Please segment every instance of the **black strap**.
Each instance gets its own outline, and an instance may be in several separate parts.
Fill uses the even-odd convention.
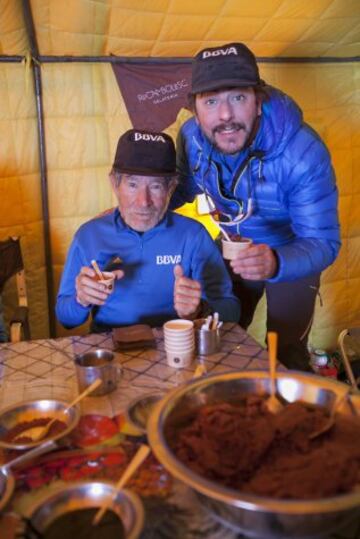
[[[231,190],[233,194],[234,192],[235,186],[237,181],[249,163],[253,158],[256,158],[261,159],[265,154],[266,153],[262,150],[251,150],[248,155],[244,160],[239,166],[235,172],[233,178],[231,186]]]

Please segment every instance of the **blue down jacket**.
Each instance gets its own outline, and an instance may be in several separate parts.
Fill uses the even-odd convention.
[[[302,112],[291,98],[275,88],[267,87],[270,99],[263,104],[259,130],[250,148],[245,149],[236,156],[227,156],[216,150],[203,134],[194,117],[190,119],[181,127],[177,145],[180,182],[171,204],[173,208],[194,200],[196,195],[204,192],[211,197],[217,209],[233,218],[238,215],[242,204],[246,211],[251,196],[253,208],[252,215],[243,223],[226,228],[231,233],[237,233],[253,239],[254,243],[266,243],[276,251],[279,263],[278,272],[270,282],[291,281],[320,272],[333,262],[340,248],[340,233],[337,210],[338,195],[329,153],[319,136],[302,120]],[[234,174],[246,162],[246,166],[233,186]]]

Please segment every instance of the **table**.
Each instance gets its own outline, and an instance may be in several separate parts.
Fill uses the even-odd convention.
[[[221,352],[204,358],[200,357],[187,369],[175,369],[167,366],[161,329],[152,329],[157,343],[155,348],[136,348],[126,351],[115,351],[111,333],[93,334],[82,336],[19,342],[0,345],[0,407],[9,406],[17,402],[39,398],[55,398],[69,401],[78,393],[73,360],[76,354],[82,353],[94,348],[103,348],[114,351],[117,360],[122,366],[122,377],[116,390],[105,397],[88,397],[81,403],[82,419],[79,426],[80,438],[74,437],[73,441],[91,442],[61,452],[41,457],[41,465],[33,467],[19,475],[19,483],[25,490],[16,491],[14,506],[16,511],[25,511],[30,497],[34,497],[38,489],[51,488],[52,472],[61,481],[91,475],[98,466],[100,471],[112,479],[117,478],[123,464],[117,445],[121,444],[128,449],[137,437],[124,420],[124,412],[131,400],[145,393],[156,390],[164,391],[178,385],[191,378],[197,363],[203,362],[209,374],[237,369],[238,370],[268,369],[267,352],[236,324],[224,324],[222,329]],[[153,465],[151,472],[145,470],[142,478],[133,481],[131,487],[145,495],[152,518],[147,520],[159,520],[160,530],[163,521],[165,528],[161,530],[161,537],[172,539],[192,539],[203,537],[209,539],[233,539],[244,537],[211,521],[203,512],[193,494],[184,486],[173,480]],[[0,517],[0,538],[5,539],[15,539],[15,528],[19,529],[19,523],[7,514]],[[95,425],[102,425],[102,431],[97,439],[91,439]],[[355,539],[354,529],[342,535],[340,539]],[[160,535],[146,529],[143,539]],[[160,511],[156,512],[161,497]],[[85,421],[90,421],[91,425],[89,440],[89,424]],[[110,468],[102,464],[106,461]],[[151,501],[155,497],[155,504]]]

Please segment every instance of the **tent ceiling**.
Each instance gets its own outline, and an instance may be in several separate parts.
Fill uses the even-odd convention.
[[[291,56],[328,57],[352,57],[360,55],[360,0],[314,0],[310,2],[297,0],[104,0],[30,0],[40,55],[104,56],[108,55],[148,57],[190,57],[204,46],[213,46],[232,41],[244,41],[258,56],[271,57]],[[29,49],[23,22],[21,0],[0,0],[0,55],[24,55]]]

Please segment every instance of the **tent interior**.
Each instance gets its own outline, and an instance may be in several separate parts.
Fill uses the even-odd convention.
[[[143,101],[152,101],[153,114],[161,114],[161,101],[172,99],[183,78],[179,70],[178,87],[164,81],[156,87],[165,99],[155,102],[152,73],[156,75],[160,67],[166,66],[176,74],[176,68],[189,70],[192,57],[202,48],[236,41],[246,43],[258,58],[261,78],[292,96],[303,110],[305,120],[321,135],[331,153],[340,195],[339,209],[343,247],[335,263],[323,273],[310,341],[313,346],[327,349],[335,347],[338,334],[343,328],[360,326],[360,2],[356,0],[315,0],[308,2],[289,0],[201,0],[195,1],[183,0],[0,0],[0,133],[0,240],[13,236],[21,236],[26,273],[32,338],[38,339],[88,331],[86,326],[69,331],[56,324],[53,308],[65,257],[75,231],[85,221],[115,204],[108,179],[108,175],[119,136],[133,125],[130,105],[124,101],[124,89],[120,90],[114,66],[131,70],[134,78],[139,74],[139,86],[143,88]],[[260,343],[264,340],[266,304],[261,302],[249,331]],[[177,114],[162,128],[174,138],[181,124],[192,113],[180,105]],[[4,289],[3,300],[6,320],[15,304],[15,284],[13,280]],[[207,216],[198,215],[198,204],[185,205],[180,212],[203,221],[211,233],[215,233]]]

